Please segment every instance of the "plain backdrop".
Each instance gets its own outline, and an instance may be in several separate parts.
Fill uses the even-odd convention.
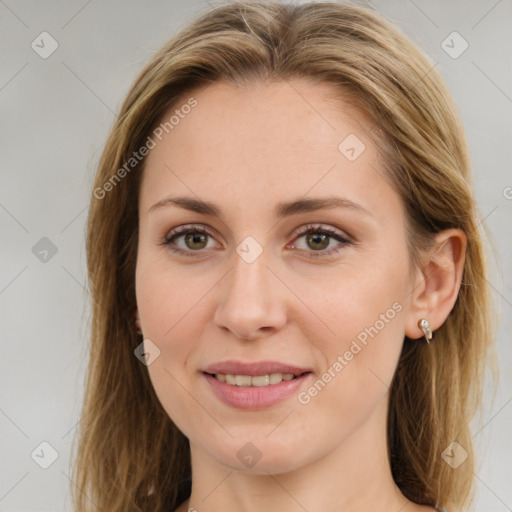
[[[0,511],[70,511],[70,463],[72,440],[78,424],[87,356],[89,299],[85,267],[84,233],[93,174],[105,139],[132,81],[152,53],[196,14],[210,8],[204,0],[176,1],[30,1],[0,0],[0,38],[2,51],[0,89],[2,120],[0,127],[1,163],[0,212],[1,237],[0,296],[1,344],[0,385]],[[512,197],[511,126],[512,0],[460,0],[456,1],[380,0],[371,4],[400,27],[427,52],[452,91],[466,128],[474,171],[476,194],[483,219],[493,234],[497,255],[491,254],[492,277],[489,284],[501,316],[497,349],[501,372],[499,388],[493,402],[487,387],[482,423],[473,433],[478,453],[476,510],[486,512],[512,511],[512,349],[510,333],[512,329]]]

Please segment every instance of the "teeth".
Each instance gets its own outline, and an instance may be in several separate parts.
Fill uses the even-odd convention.
[[[263,375],[261,376],[254,376],[251,378],[251,382],[252,386],[260,387],[267,386],[270,384],[270,375]]]
[[[247,386],[251,386],[252,377],[250,376],[240,375],[236,375],[235,378],[235,382],[237,386],[245,387]]]
[[[280,383],[283,379],[283,378],[282,374],[277,373],[273,373],[269,375],[270,379],[270,384],[275,384]]]
[[[283,381],[289,381],[297,377],[293,374],[270,373],[270,374],[254,376],[242,375],[220,374],[215,374],[215,378],[220,381],[231,385],[235,385],[241,387],[262,387],[279,383]]]

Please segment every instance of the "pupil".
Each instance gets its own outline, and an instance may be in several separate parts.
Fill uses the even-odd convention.
[[[328,236],[324,234],[315,234],[310,236],[309,240],[314,240],[313,243],[321,243],[321,247],[318,247],[321,249],[326,248],[329,244],[328,240]],[[318,239],[322,240],[320,241],[322,242],[318,242]]]
[[[188,243],[188,242],[192,241],[192,244],[198,243],[200,244],[205,242],[205,235],[203,234],[198,234],[192,233],[194,234],[188,234],[186,237],[187,245]],[[203,247],[198,247],[201,248]]]

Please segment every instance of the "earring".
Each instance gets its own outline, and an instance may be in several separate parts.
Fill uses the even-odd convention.
[[[422,318],[418,323],[418,327],[422,330],[425,336],[427,343],[429,343],[432,338],[432,330],[430,329],[430,325],[428,320],[424,318]]]

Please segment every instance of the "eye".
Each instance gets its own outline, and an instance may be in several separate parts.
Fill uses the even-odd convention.
[[[308,225],[299,230],[297,239],[303,238],[306,243],[306,249],[300,249],[305,250],[308,254],[307,257],[315,257],[331,255],[341,250],[344,246],[353,244],[353,242],[333,229],[319,226]],[[337,245],[332,246],[329,248],[333,239],[339,242]],[[291,248],[297,248],[294,243]]]
[[[319,226],[307,225],[299,230],[296,240],[303,238],[308,246],[305,249],[292,244],[290,248],[297,248],[307,253],[308,257],[315,257],[331,255],[339,251],[345,246],[353,244],[353,242],[333,229]],[[167,246],[172,252],[182,254],[186,256],[199,256],[203,249],[212,249],[208,245],[208,238],[214,239],[203,225],[188,225],[176,228],[167,234],[161,245]],[[340,242],[333,247],[329,247],[333,239]],[[184,247],[180,247],[176,242],[183,238]]]
[[[165,238],[162,244],[168,247],[172,252],[189,255],[190,252],[198,252],[203,249],[212,248],[207,246],[208,238],[212,236],[207,231],[204,226],[188,226],[181,226],[171,231]],[[182,238],[185,244],[185,247],[181,247],[177,246],[176,241]]]

